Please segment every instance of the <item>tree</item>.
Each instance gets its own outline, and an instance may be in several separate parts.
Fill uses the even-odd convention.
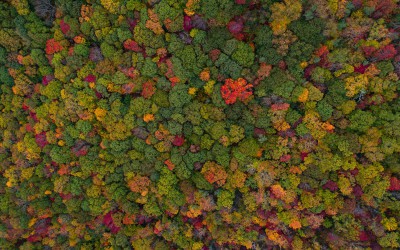
[[[217,195],[217,204],[220,209],[224,208],[231,209],[232,205],[233,205],[233,201],[234,197],[233,193],[227,190],[221,190]]]
[[[347,91],[346,96],[351,97],[352,97],[364,90],[364,92],[367,88],[368,83],[369,81],[366,75],[360,75],[353,77],[349,77],[345,79],[345,87]]]
[[[188,86],[183,84],[179,84],[176,86],[170,91],[169,96],[169,102],[172,107],[178,108],[182,108],[185,104],[189,103],[192,98],[192,96],[188,94]]]
[[[331,72],[328,70],[320,67],[316,67],[313,71],[311,76],[312,80],[317,82],[320,83],[324,83],[328,81],[332,78]]]
[[[366,132],[371,126],[375,121],[376,119],[370,112],[366,111],[362,111],[358,109],[357,110],[353,112],[350,116],[350,123],[349,128],[360,132]]]
[[[204,176],[204,177],[210,184],[214,184],[214,182],[217,186],[221,186],[224,185],[228,176],[226,171],[225,171],[223,167],[215,163],[216,162],[207,161],[203,166],[201,172]]]
[[[242,140],[239,144],[239,150],[245,155],[253,157],[258,157],[258,155],[260,148],[256,140],[254,139],[253,139],[250,138]]]
[[[127,183],[129,187],[132,192],[139,193],[143,196],[146,196],[149,190],[149,186],[151,182],[149,178],[144,176],[136,175],[129,179]]]
[[[239,65],[246,67],[250,67],[254,62],[254,57],[255,59],[254,53],[252,49],[248,44],[241,42],[237,44],[237,47],[235,51],[233,52],[232,57]]]
[[[252,84],[247,84],[246,80],[242,78],[240,78],[236,80],[231,79],[227,79],[225,80],[225,84],[221,86],[221,93],[222,97],[225,101],[226,104],[232,104],[239,100],[244,102],[248,100],[248,99],[252,94],[252,90],[247,90],[253,86]]]
[[[54,38],[52,39],[47,40],[46,45],[46,54],[53,54],[59,52],[63,50],[63,46],[57,41]]]
[[[54,5],[53,6],[50,0],[34,0],[33,3],[33,7],[34,5],[35,12],[40,18],[44,19],[47,24],[51,24],[53,21],[55,17],[56,9]]]
[[[302,9],[302,6],[300,2],[290,0],[286,0],[282,3],[275,3],[271,6],[271,10],[272,14],[271,17],[272,21],[271,23],[271,27],[274,33],[274,35],[279,35],[283,33],[284,33],[287,28],[287,25],[291,22],[298,19],[300,17]]]
[[[383,247],[397,248],[400,247],[400,245],[398,242],[399,237],[398,233],[394,232],[392,232],[385,234],[383,237],[378,240],[379,244]]]
[[[322,19],[316,18],[312,18],[314,19],[308,20],[301,19],[290,23],[288,27],[299,38],[299,40],[312,45],[314,47],[318,47],[324,40],[323,32],[325,24],[324,23]]]

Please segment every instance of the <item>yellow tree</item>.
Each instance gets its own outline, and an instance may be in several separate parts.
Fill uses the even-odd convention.
[[[288,25],[293,21],[298,19],[301,15],[302,9],[301,1],[295,0],[284,0],[283,3],[274,3],[271,7],[272,14],[271,17],[272,20],[271,25],[274,35],[279,35],[283,34],[286,30]]]

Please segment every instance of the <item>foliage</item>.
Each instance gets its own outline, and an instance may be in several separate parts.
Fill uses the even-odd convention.
[[[0,4],[0,249],[278,249],[398,249],[400,244],[400,101],[399,97],[400,57],[399,0],[327,0],[200,0],[75,0],[7,0]]]

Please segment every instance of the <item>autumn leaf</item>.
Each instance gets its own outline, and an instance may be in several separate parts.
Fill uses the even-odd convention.
[[[295,229],[300,229],[302,227],[300,221],[296,219],[293,219],[290,223],[289,225],[291,228],[297,230]]]
[[[164,161],[164,163],[168,168],[168,169],[172,171],[175,167],[175,166],[170,159],[168,159]]]
[[[281,199],[286,195],[286,194],[285,190],[280,186],[282,185],[276,184],[274,185],[272,185],[271,188],[270,187],[272,193],[276,198]]]
[[[154,115],[152,114],[145,114],[143,118],[143,120],[147,123],[154,120]]]
[[[146,21],[146,28],[147,28],[153,31],[156,35],[160,35],[164,33],[164,31],[159,21],[159,19],[157,15],[152,9],[148,9],[148,15],[150,19]]]

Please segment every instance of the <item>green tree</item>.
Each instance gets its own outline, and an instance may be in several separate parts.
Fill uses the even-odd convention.
[[[222,208],[231,209],[233,204],[234,195],[231,191],[225,190],[220,190],[217,195],[217,204],[219,209],[224,209]]]
[[[232,57],[234,60],[242,66],[247,67],[251,67],[254,62],[255,57],[254,53],[252,49],[248,44],[241,42],[237,44],[237,49],[233,52]]]
[[[366,132],[373,124],[376,120],[376,117],[368,111],[363,111],[358,109],[352,113],[349,118],[350,122],[349,128],[360,132]]]

